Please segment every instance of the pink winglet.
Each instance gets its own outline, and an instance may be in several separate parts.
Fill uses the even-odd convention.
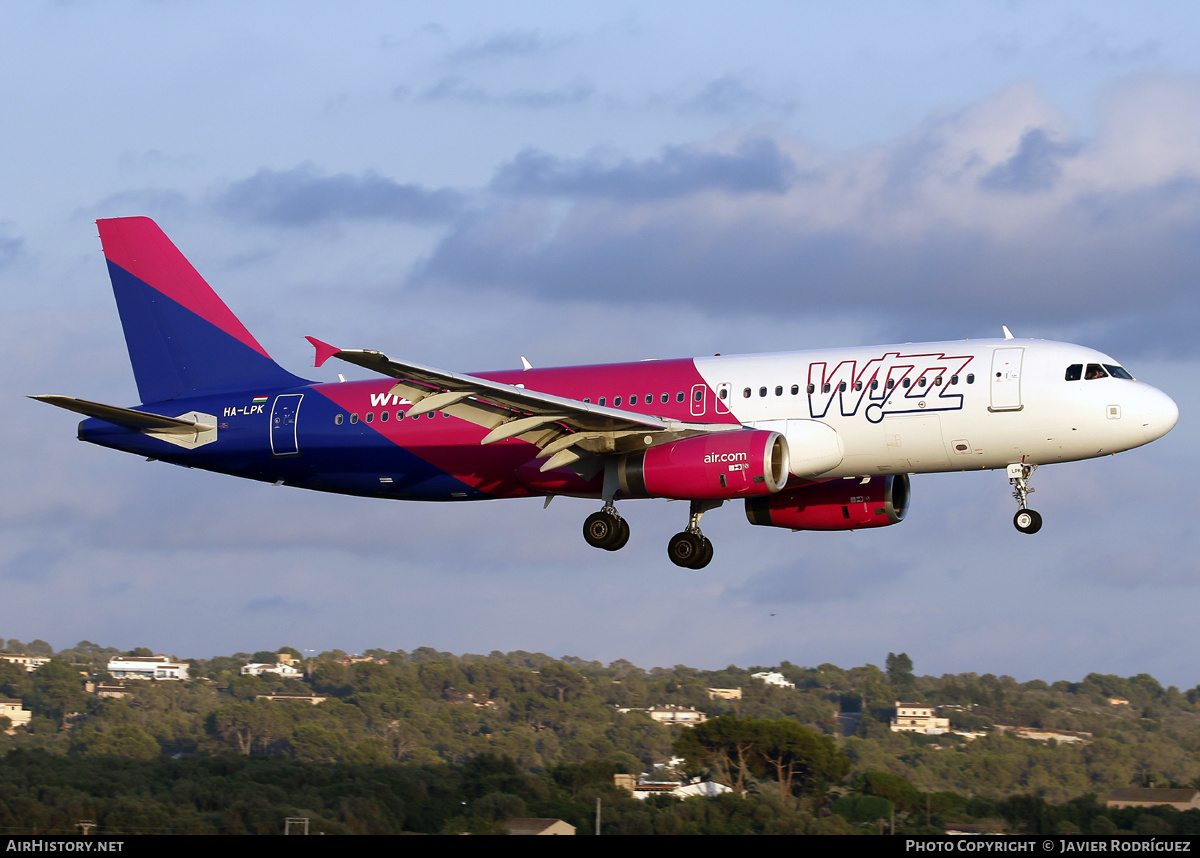
[[[340,349],[311,336],[305,338],[315,347],[315,359],[314,366],[319,368],[330,358],[339,353]]]

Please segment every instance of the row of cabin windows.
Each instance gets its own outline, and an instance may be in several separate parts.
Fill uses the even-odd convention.
[[[1129,380],[1133,380],[1133,376],[1122,367],[1115,365],[1087,364],[1085,372],[1083,364],[1072,364],[1066,370],[1065,381],[1092,380],[1109,377]]]
[[[655,401],[655,394],[645,394],[640,400],[644,405],[652,405]],[[632,406],[639,404],[639,395],[634,393],[627,398],[627,405]],[[659,397],[660,404],[668,404],[671,399],[670,393],[664,392]],[[685,394],[682,390],[675,394],[675,401],[682,404],[685,400]],[[613,407],[621,407],[623,400],[623,396],[615,396],[612,401]],[[694,398],[698,402],[703,400],[703,390],[697,390]],[[597,404],[601,406],[606,406],[608,397],[598,397]],[[585,397],[582,401],[586,403],[592,403],[591,397]]]
[[[936,387],[943,385],[943,376],[939,375],[932,379],[932,385]],[[899,385],[906,390],[912,386],[912,379],[904,378]],[[838,383],[838,391],[844,393],[849,389],[846,380]],[[926,377],[923,375],[917,379],[917,386],[923,388],[928,384]],[[870,388],[873,392],[879,389],[880,383],[877,378],[870,382]],[[768,389],[765,385],[758,388],[758,395],[765,398],[768,394]],[[800,386],[794,383],[790,388],[790,394],[794,396],[799,394]],[[860,379],[854,383],[853,390],[862,392],[864,385]],[[955,374],[949,377],[949,385],[955,385],[959,384],[959,376]],[[816,386],[811,383],[806,386],[806,393],[810,395],[816,393]],[[896,385],[895,380],[889,378],[886,382],[886,390],[892,390]],[[743,398],[751,398],[753,394],[752,388],[748,387],[743,390]],[[784,388],[781,384],[774,388],[774,396],[782,396]],[[830,393],[832,388],[830,383],[824,383],[822,387],[822,393]],[[972,373],[967,375],[965,380],[967,384],[973,384],[976,376]]]
[[[370,423],[374,422],[375,416],[375,412],[367,412],[362,416],[366,423]],[[443,417],[450,417],[448,413],[442,412],[430,411],[424,415],[431,419],[435,418],[438,413],[441,413]],[[388,422],[390,418],[390,412],[386,411],[382,411],[379,416],[380,422]],[[351,413],[349,417],[349,424],[355,424],[359,422],[359,413]],[[342,425],[344,422],[345,415],[339,413],[335,415],[335,425]],[[398,409],[395,413],[395,420],[403,420],[407,413]],[[419,419],[419,414],[415,419]]]
[[[699,404],[704,399],[705,389],[699,388],[694,391],[693,398]],[[652,405],[655,399],[654,394],[647,394],[640,398],[645,405]],[[627,406],[639,405],[639,394],[628,396]],[[670,402],[670,394],[663,392],[658,399],[663,405]],[[613,407],[622,407],[623,396],[615,396],[612,401]],[[722,386],[717,393],[721,400],[727,399],[728,389]],[[685,393],[680,391],[675,394],[675,401],[682,404],[685,400]],[[391,412],[382,411],[379,418],[381,422],[388,422]],[[794,383],[790,388],[791,396],[799,395],[800,386]],[[941,386],[944,378],[940,375],[933,379],[932,386]],[[374,422],[374,412],[367,412],[364,417],[366,423]],[[895,386],[895,379],[887,379],[885,389],[892,390]],[[950,375],[949,385],[959,384],[959,375]],[[780,384],[774,388],[775,396],[782,396],[784,387]],[[762,385],[759,389],[759,397],[768,396],[768,388]],[[394,419],[399,420],[405,419],[405,412],[397,409]],[[351,413],[349,421],[353,425],[359,421],[358,413]],[[343,425],[344,414],[336,414],[335,425]],[[871,391],[878,390],[880,382],[876,379],[870,382]],[[839,392],[847,392],[848,386],[845,380],[838,385]],[[752,397],[752,388],[746,387],[743,392],[744,399]],[[911,386],[911,380],[906,378],[901,381],[901,387],[907,389]],[[863,383],[860,379],[854,383],[854,391],[863,390]],[[918,387],[925,387],[927,383],[924,375],[917,380]],[[440,413],[445,417],[450,417],[446,412],[432,412],[426,414],[431,419]],[[607,406],[607,397],[598,397],[597,405]],[[805,390],[809,394],[815,393],[815,385],[810,383]],[[831,384],[824,383],[822,393],[831,393]],[[974,384],[974,374],[967,374],[966,384]],[[1068,381],[1072,369],[1077,369],[1078,365],[1068,368]],[[590,396],[581,400],[586,403],[592,403]]]

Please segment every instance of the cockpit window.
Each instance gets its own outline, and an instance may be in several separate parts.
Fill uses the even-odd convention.
[[[1065,381],[1076,381],[1080,380],[1082,376],[1083,366],[1082,364],[1073,364],[1067,367],[1065,375]]]
[[[1109,377],[1108,375],[1100,364],[1088,364],[1085,375],[1085,380],[1092,380]]]
[[[1129,380],[1133,380],[1133,376],[1126,370],[1122,367],[1114,365],[1109,365],[1105,364],[1104,367],[1111,377]]]

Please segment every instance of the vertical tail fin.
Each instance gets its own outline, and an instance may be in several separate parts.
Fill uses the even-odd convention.
[[[141,217],[97,220],[100,235],[138,389],[142,403],[160,402],[186,395],[227,391],[298,386],[308,383],[279,366],[209,286],[153,220]]]

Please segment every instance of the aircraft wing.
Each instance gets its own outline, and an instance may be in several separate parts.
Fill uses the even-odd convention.
[[[689,435],[740,428],[738,424],[711,424],[689,423],[597,405],[468,375],[395,360],[375,350],[342,350],[311,337],[306,338],[316,347],[316,367],[333,357],[396,379],[391,395],[400,395],[413,403],[407,414],[414,417],[436,409],[492,430],[480,441],[484,445],[516,436],[540,447],[539,458],[547,458],[543,471],[573,463],[588,454],[599,455],[627,452]]]

